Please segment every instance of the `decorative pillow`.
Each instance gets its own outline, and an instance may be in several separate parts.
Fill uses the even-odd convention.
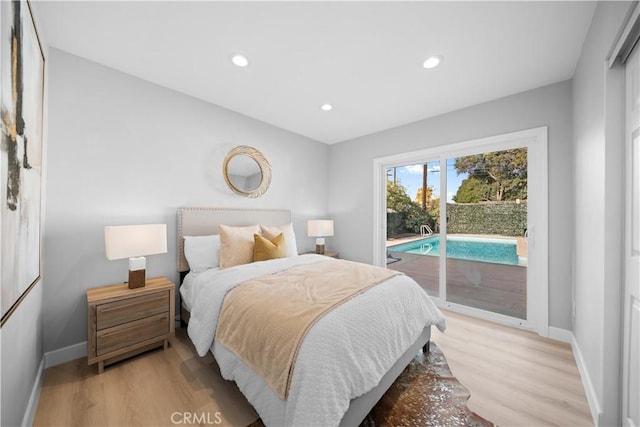
[[[296,239],[292,223],[291,223],[277,227],[269,227],[261,225],[261,234],[268,239],[272,239],[281,233],[284,235],[284,240],[286,244],[287,250],[286,256],[289,257],[298,255]]]
[[[254,234],[260,234],[260,229],[258,225],[243,227],[234,227],[219,225],[219,231],[221,243],[220,256],[220,268],[228,268],[233,266],[251,263],[253,260]]]
[[[198,273],[204,271],[210,268],[214,268],[219,266],[220,239],[220,235],[208,235],[204,236],[184,236],[184,253],[191,272]]]
[[[258,234],[254,234],[254,240],[253,261],[263,261],[273,259],[286,257],[286,247],[287,247],[283,233],[281,233],[272,239],[268,239]]]

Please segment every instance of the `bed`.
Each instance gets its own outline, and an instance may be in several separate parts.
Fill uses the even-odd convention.
[[[414,292],[424,292],[409,278],[403,275],[395,275],[347,301],[321,317],[307,333],[299,348],[295,367],[290,375],[290,390],[286,399],[276,393],[271,385],[244,361],[214,338],[219,312],[228,292],[246,280],[304,266],[319,266],[329,260],[319,255],[303,255],[265,261],[223,269],[213,268],[191,272],[185,256],[185,237],[216,235],[220,225],[236,227],[258,224],[270,227],[291,224],[291,213],[287,210],[260,210],[199,207],[185,207],[178,210],[178,269],[181,275],[181,319],[188,323],[188,333],[199,354],[210,351],[217,360],[224,378],[235,382],[267,425],[358,425],[419,350],[428,348],[431,324],[444,330],[445,320],[430,299]]]

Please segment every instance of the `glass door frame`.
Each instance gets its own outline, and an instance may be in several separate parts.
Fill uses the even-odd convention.
[[[451,144],[437,146],[421,150],[374,159],[373,248],[373,265],[386,267],[386,169],[411,164],[440,161],[442,171],[447,159],[468,155],[523,147],[527,147],[528,157],[528,211],[527,215],[528,229],[527,304],[527,319],[523,320],[446,301],[446,256],[440,256],[440,297],[432,297],[438,306],[481,318],[536,331],[539,335],[549,337],[548,315],[549,311],[548,248],[548,127],[541,127]],[[446,196],[446,173],[440,173],[440,237],[441,253],[446,253]]]

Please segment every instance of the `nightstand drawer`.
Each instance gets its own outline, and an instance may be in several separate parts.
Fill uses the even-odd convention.
[[[146,280],[144,287],[132,289],[125,283],[96,287],[87,290],[87,361],[89,365],[98,363],[98,372],[102,373],[105,366],[142,352],[159,345],[168,348],[169,340],[174,333],[175,297],[175,285],[165,277],[157,277]]]
[[[124,348],[131,346],[156,337],[161,336],[170,332],[169,316],[169,311],[161,314],[98,331],[96,344],[97,350],[96,354],[99,356]]]
[[[169,302],[169,291],[162,291],[146,295],[98,305],[96,308],[96,316],[97,330],[100,330],[127,323],[165,312],[168,310]]]

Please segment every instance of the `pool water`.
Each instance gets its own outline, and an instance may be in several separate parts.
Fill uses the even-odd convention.
[[[447,243],[446,247],[447,257],[451,258],[495,263],[511,265],[521,265],[526,264],[526,259],[519,259],[517,252],[517,241],[514,239],[500,239],[479,237],[457,236],[447,236]],[[389,251],[430,256],[440,256],[440,236],[433,236],[431,237],[387,247]]]

